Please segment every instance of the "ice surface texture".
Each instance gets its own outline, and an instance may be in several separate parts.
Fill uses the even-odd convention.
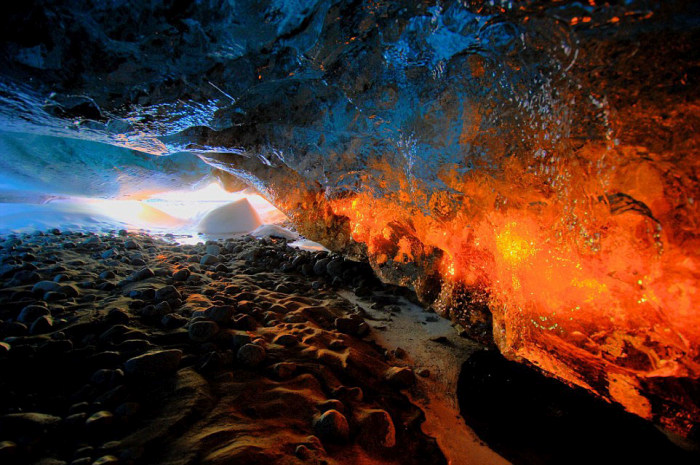
[[[332,249],[368,259],[383,279],[414,287],[421,298],[466,327],[473,336],[494,341],[507,357],[528,362],[685,435],[697,428],[700,336],[698,162],[699,87],[697,83],[699,4],[691,1],[562,2],[502,1],[385,2],[381,1],[115,1],[19,2],[5,8],[0,33],[0,123],[5,131],[99,142],[161,156],[188,152],[252,185],[289,214],[302,233]],[[99,157],[80,165],[87,178],[102,174]],[[7,151],[33,165],[41,154]],[[101,153],[117,166],[119,157],[107,150]],[[176,171],[194,175],[185,165],[175,163]]]

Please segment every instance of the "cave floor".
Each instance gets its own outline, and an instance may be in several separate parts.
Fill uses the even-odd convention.
[[[289,248],[283,239],[242,237],[185,246],[146,235],[125,233],[103,235],[54,232],[0,237],[0,464],[77,464],[446,464],[559,463],[569,453],[568,463],[577,463],[588,436],[561,441],[569,432],[580,433],[571,423],[555,420],[570,416],[576,424],[595,429],[596,422],[618,417],[604,409],[593,410],[596,419],[580,411],[589,404],[542,376],[510,362],[457,334],[448,322],[416,305],[407,291],[379,283],[368,267],[330,254]],[[636,434],[649,447],[678,464],[692,456],[673,445],[649,425],[626,421],[611,424],[627,428],[625,448]],[[561,445],[557,449],[532,447],[534,434],[553,431]],[[517,403],[538,408],[519,409]]]

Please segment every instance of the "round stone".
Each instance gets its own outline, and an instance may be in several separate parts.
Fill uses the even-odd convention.
[[[347,441],[349,434],[349,426],[346,417],[341,413],[334,409],[328,410],[318,417],[314,423],[314,433],[324,442],[341,443]]]
[[[245,344],[238,350],[237,357],[238,361],[245,365],[249,367],[253,367],[259,365],[265,359],[266,353],[265,349],[255,344]]]

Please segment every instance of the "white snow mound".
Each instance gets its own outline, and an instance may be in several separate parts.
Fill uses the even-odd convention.
[[[262,223],[260,217],[246,197],[224,205],[213,210],[203,217],[197,226],[195,231],[206,234],[221,234],[248,233],[259,227]]]

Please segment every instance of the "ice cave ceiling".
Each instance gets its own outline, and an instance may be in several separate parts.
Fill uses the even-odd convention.
[[[285,210],[303,233],[333,249],[368,259],[383,279],[415,288],[421,298],[465,327],[474,337],[491,340],[510,358],[528,362],[561,379],[583,387],[684,435],[700,422],[698,391],[700,363],[698,164],[700,4],[694,1],[375,1],[371,0],[83,1],[13,2],[5,7],[0,34],[0,194],[6,198],[21,192],[64,193],[111,197],[194,183],[222,171],[234,174]]]

